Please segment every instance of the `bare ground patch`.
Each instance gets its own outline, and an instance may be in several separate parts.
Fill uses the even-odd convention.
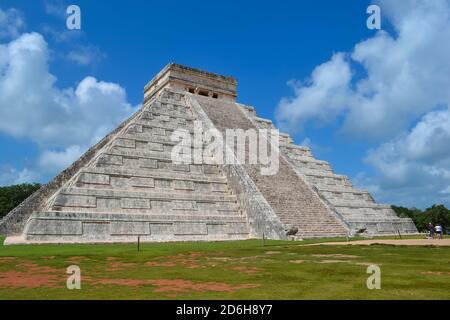
[[[306,261],[304,260],[292,260],[288,262],[296,264],[300,264]]]
[[[144,264],[150,267],[175,267],[179,266],[184,267],[190,269],[207,268],[207,266],[202,264],[201,258],[202,254],[198,252],[191,252],[187,254],[180,254],[172,256],[159,257]]]
[[[16,260],[16,258],[14,257],[0,257],[0,263],[3,262],[11,262]]]
[[[17,265],[16,270],[11,270],[0,273],[0,287],[19,288],[31,288],[47,287],[54,288],[61,287],[61,283],[65,278],[65,270],[56,269],[46,266],[42,266],[29,262],[25,262]]]
[[[242,274],[248,275],[252,275],[260,273],[261,270],[255,267],[244,266],[240,265],[242,266],[234,266],[226,268],[226,269],[230,270],[237,271]]]
[[[89,258],[84,256],[73,256],[66,260],[68,263],[75,264],[79,264],[86,260],[90,259]]]
[[[125,263],[117,261],[113,261],[113,262],[108,263],[107,267],[107,271],[112,272],[118,271],[122,271],[136,266],[136,264],[134,263]]]
[[[243,289],[255,288],[259,286],[255,284],[242,284],[234,285],[218,282],[194,282],[182,279],[100,279],[93,282],[95,284],[127,286],[143,286],[148,285],[155,286],[155,292],[184,292],[188,291],[203,292],[232,292]]]
[[[342,263],[350,263],[350,261],[340,260],[320,260],[322,261],[317,261],[317,263],[323,264],[327,264]]]
[[[317,257],[341,258],[347,259],[346,258],[352,259],[354,258],[358,258],[360,257],[355,255],[339,254],[313,254],[310,256]]]
[[[422,275],[433,275],[446,276],[450,276],[450,272],[444,272],[429,271],[425,272],[421,272]]]

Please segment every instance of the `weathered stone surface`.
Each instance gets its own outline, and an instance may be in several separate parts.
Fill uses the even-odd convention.
[[[112,242],[135,242],[140,235],[142,241],[166,241],[233,240],[261,237],[276,239],[287,239],[286,231],[298,228],[300,237],[343,236],[354,228],[367,228],[373,235],[417,231],[411,220],[397,218],[389,207],[376,204],[369,193],[354,189],[347,177],[334,174],[329,163],[314,159],[310,149],[294,145],[289,135],[283,134],[280,139],[281,155],[279,172],[274,176],[261,176],[259,165],[236,164],[231,165],[172,163],[171,152],[176,143],[171,138],[174,131],[179,129],[194,134],[194,120],[201,120],[205,129],[216,129],[223,131],[229,128],[273,128],[271,121],[258,117],[254,108],[236,104],[236,81],[230,78],[172,64],[164,69],[145,89],[145,101],[143,107],[47,185],[43,187],[0,221],[0,233],[11,235],[22,234],[23,243]]]
[[[64,220],[37,220],[36,223],[29,224],[29,228],[27,229],[26,233],[30,235],[82,235],[83,231],[82,222],[78,221]]]
[[[205,223],[175,223],[174,226],[174,234],[177,235],[207,235],[208,233],[207,227]]]
[[[258,189],[279,218],[285,229],[295,226],[299,228],[299,236],[304,237],[327,236],[331,234],[345,236],[347,231],[342,223],[336,218],[332,212],[329,212],[318,196],[314,193],[289,165],[284,159],[280,159],[279,171],[274,175],[270,176],[261,174],[260,165],[245,165],[244,168],[256,185]],[[257,128],[245,115],[235,103],[221,101],[217,102],[209,98],[195,96],[195,98],[211,120],[216,128],[223,133],[228,129],[241,129],[245,130]],[[316,228],[311,222],[313,221],[321,227]],[[271,122],[265,121],[259,121],[265,124]]]
[[[147,222],[138,222],[140,221],[132,222],[112,221],[111,224],[111,235],[150,235],[150,224]]]

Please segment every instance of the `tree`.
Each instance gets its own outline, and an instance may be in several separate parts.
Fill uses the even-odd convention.
[[[396,213],[398,217],[406,218],[407,217],[411,218],[417,227],[418,231],[423,232],[427,231],[427,227],[430,222],[434,225],[441,224],[445,230],[450,230],[450,212],[445,206],[441,205],[434,205],[424,211],[414,208],[410,209],[404,207],[392,206],[392,208]]]
[[[17,206],[33,193],[38,190],[42,185],[35,183],[33,184],[23,184],[4,187],[0,187],[0,218],[6,215]]]
[[[450,211],[443,205],[434,205],[430,208],[426,209],[424,213],[426,217],[427,221],[427,223],[430,222],[434,225],[441,224],[445,231],[446,230],[450,230]]]
[[[414,208],[409,208],[398,206],[392,206],[393,211],[394,210],[398,217],[403,218],[411,218],[412,220],[415,224],[419,232],[427,230],[426,229],[426,224],[424,227],[423,222],[423,213],[421,210]]]

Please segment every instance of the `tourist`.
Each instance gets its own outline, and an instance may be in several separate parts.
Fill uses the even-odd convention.
[[[430,239],[434,239],[435,228],[431,222],[428,225],[429,235]]]
[[[439,239],[442,239],[443,235],[443,229],[441,224],[437,224],[439,225],[436,225],[435,229]]]

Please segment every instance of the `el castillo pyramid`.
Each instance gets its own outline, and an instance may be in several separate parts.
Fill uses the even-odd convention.
[[[279,134],[279,170],[273,175],[262,175],[261,165],[238,162],[234,164],[174,163],[170,154],[175,145],[172,135],[175,130],[182,129],[193,135],[195,121],[200,121],[204,128],[224,132],[228,129],[275,129],[271,121],[258,117],[253,107],[237,103],[236,79],[170,63],[145,87],[143,107],[88,151],[72,165],[10,212],[0,223],[0,234],[9,235],[4,244],[27,243],[55,243],[136,242],[138,235],[142,241],[203,241],[257,238],[281,239],[347,236],[357,234],[378,235],[418,233],[411,219],[398,218],[389,206],[377,204],[368,192],[355,189],[347,177],[334,173],[329,163],[315,159],[310,149],[294,144],[288,134]]]

